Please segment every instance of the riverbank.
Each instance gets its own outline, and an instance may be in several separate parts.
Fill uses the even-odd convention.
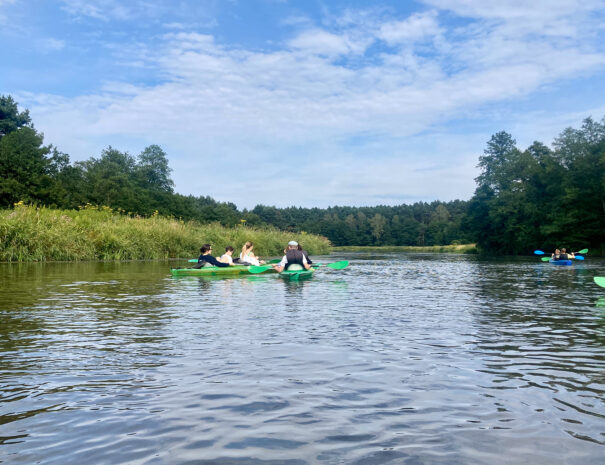
[[[362,252],[366,251],[371,252],[405,252],[428,253],[445,253],[468,254],[474,254],[478,253],[475,244],[461,244],[457,245],[431,246],[347,246],[333,247],[333,251],[354,252]]]
[[[216,224],[202,224],[158,216],[147,218],[129,216],[120,214],[107,207],[90,207],[80,210],[63,210],[17,204],[14,210],[0,210],[0,262],[39,261],[120,260],[183,258],[198,257],[201,244],[209,243],[213,245],[215,255],[221,255],[227,245],[234,246],[236,256],[245,241],[254,241],[256,254],[260,256],[280,256],[288,240],[299,240],[312,255],[329,253],[332,247],[325,237],[304,233],[290,233],[268,228],[256,228],[244,226],[229,228]]]

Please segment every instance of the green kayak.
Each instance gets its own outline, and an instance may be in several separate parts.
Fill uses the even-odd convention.
[[[286,270],[279,273],[280,277],[287,280],[297,280],[304,279],[312,277],[315,270],[315,268],[311,268],[308,270]]]
[[[236,266],[222,267],[208,266],[197,269],[195,268],[172,268],[170,271],[173,276],[232,276],[246,274],[250,274],[249,267],[241,265],[234,265]]]

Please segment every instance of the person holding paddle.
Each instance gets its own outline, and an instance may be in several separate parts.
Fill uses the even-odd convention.
[[[285,270],[308,270],[312,267],[308,262],[306,257],[304,253],[298,248],[299,246],[296,241],[290,241],[286,250],[284,256],[279,264],[273,265],[276,270],[280,273]]]

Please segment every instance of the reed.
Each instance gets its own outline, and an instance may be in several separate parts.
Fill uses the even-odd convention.
[[[20,202],[11,210],[0,210],[0,261],[52,261],[193,258],[198,256],[200,246],[206,242],[213,245],[215,255],[221,255],[225,246],[232,245],[237,253],[246,241],[254,241],[256,256],[280,256],[289,240],[299,240],[311,254],[327,254],[331,248],[329,241],[323,237],[305,233],[289,233],[269,228],[256,228],[244,226],[229,228],[216,224],[202,224],[154,215],[148,218],[136,217],[121,214],[108,207],[88,206],[79,210],[62,210],[25,205]]]

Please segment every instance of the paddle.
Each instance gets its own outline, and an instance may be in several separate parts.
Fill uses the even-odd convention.
[[[605,287],[605,277],[595,277],[593,278],[596,284],[602,287]]]
[[[273,259],[268,261],[267,260],[266,264],[276,264],[280,262],[282,260],[280,259]],[[191,263],[197,263],[198,261],[198,259],[189,259],[188,262]]]
[[[577,252],[574,252],[574,254],[586,254],[588,253],[588,249],[583,249]],[[535,250],[533,253],[537,255],[543,255],[546,253],[540,250]]]
[[[573,259],[580,260],[584,260],[584,257],[580,255],[573,257]],[[541,261],[546,262],[550,260],[552,258],[548,257],[543,257],[542,256]],[[568,258],[571,259],[572,259],[572,257]]]
[[[345,269],[349,264],[349,262],[345,260],[346,261],[342,261],[326,264],[318,264],[312,266],[314,267],[325,267],[337,270]],[[262,266],[251,266],[247,269],[252,273],[255,274],[261,273],[270,269],[272,269],[272,265],[264,265]]]

